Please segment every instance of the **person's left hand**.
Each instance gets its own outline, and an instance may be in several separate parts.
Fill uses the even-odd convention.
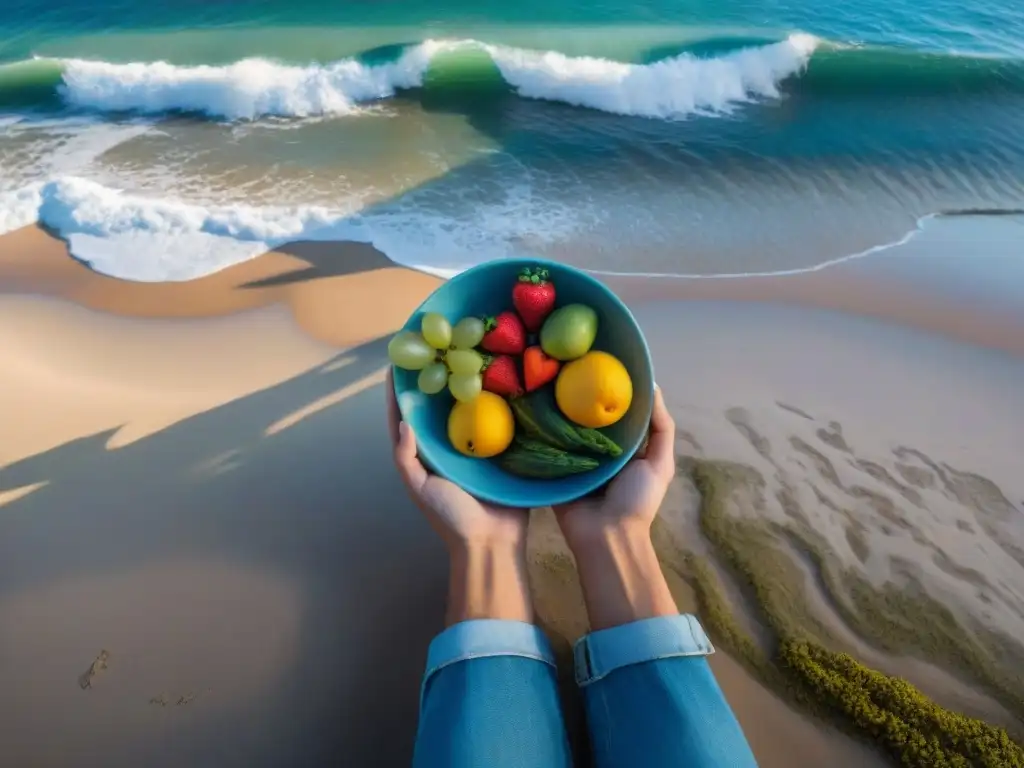
[[[516,548],[525,546],[529,510],[510,508],[481,502],[452,482],[429,472],[418,458],[415,433],[409,424],[402,421],[393,386],[393,370],[389,368],[385,384],[388,407],[388,420],[395,465],[411,496],[450,550],[469,545],[511,545]]]

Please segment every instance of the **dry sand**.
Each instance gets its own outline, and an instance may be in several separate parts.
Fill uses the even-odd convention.
[[[442,622],[446,574],[441,548],[395,481],[381,421],[386,338],[438,281],[395,266],[375,250],[356,244],[299,244],[187,284],[128,284],[98,275],[68,257],[60,242],[30,227],[0,239],[0,711],[5,766],[402,765],[410,753],[424,650]],[[1019,457],[1024,455],[1024,337],[1019,317],[881,285],[864,264],[797,278],[714,281],[613,281],[634,308],[650,339],[660,384],[680,425],[680,452],[749,463],[771,483],[791,484],[838,556],[876,581],[897,575],[893,563],[910,562],[929,589],[959,612],[1021,635],[1024,571],[1005,545],[1024,541]],[[874,752],[789,710],[722,653],[712,662],[763,766],[881,765]],[[925,666],[887,660],[941,700],[1000,716],[988,699]],[[582,632],[574,589],[539,569],[540,612]],[[674,535],[700,548],[692,489],[680,481],[663,510]],[[857,513],[868,534],[865,560],[851,551],[840,522],[814,491]],[[565,553],[540,516],[532,543],[537,562]],[[890,515],[901,515],[912,528],[884,533]],[[784,519],[784,510],[768,505],[762,513]]]

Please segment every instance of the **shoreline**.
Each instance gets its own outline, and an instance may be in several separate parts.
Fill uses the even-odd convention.
[[[0,293],[35,294],[65,298],[89,308],[121,316],[147,318],[214,317],[281,302],[289,307],[299,325],[312,337],[335,346],[362,342],[393,330],[398,326],[376,323],[377,317],[406,317],[442,278],[395,264],[370,244],[354,242],[295,242],[203,278],[181,283],[142,283],[125,281],[98,273],[70,256],[65,243],[34,225],[0,237]],[[893,256],[864,256],[813,271],[774,275],[660,278],[596,273],[629,303],[668,300],[780,303],[855,314],[935,332],[964,342],[1024,357],[1024,300],[1011,306],[982,301],[974,295],[957,295],[957,285],[949,280],[940,291],[933,285],[915,286],[906,273],[929,269],[928,257],[898,258],[901,271],[893,272]],[[351,314],[331,300],[331,284],[341,278],[358,279],[358,292],[373,292],[382,304],[371,313]],[[356,336],[342,329],[361,328]]]
[[[351,744],[351,754],[403,759],[411,743],[422,654],[441,621],[445,579],[440,549],[394,479],[379,418],[387,338],[440,280],[399,266],[367,245],[299,242],[189,284],[128,283],[93,273],[43,230],[28,228],[0,238],[0,424],[0,659],[13,659],[7,690],[33,692],[16,706],[0,701],[0,713],[15,734],[4,755],[15,761],[58,764],[74,751],[96,755],[90,766],[191,761],[231,744],[220,764],[252,765],[299,757],[322,762]],[[809,275],[692,281],[607,278],[644,327],[679,431],[679,455],[746,465],[761,478],[729,512],[786,525],[809,519],[839,563],[871,579],[916,579],[959,620],[974,617],[1017,638],[1024,629],[1024,595],[1010,543],[1024,541],[1016,458],[1023,454],[1024,321],[1019,313],[907,285],[865,259]],[[873,750],[792,710],[722,650],[715,667],[763,767],[885,765]],[[531,529],[539,613],[571,635],[580,631],[579,601],[570,576],[557,570],[566,552],[547,520],[539,515]],[[698,498],[691,482],[680,475],[660,515],[670,540],[702,557],[713,551],[700,531]],[[946,705],[968,700],[959,677],[945,681],[924,662],[905,673]],[[72,686],[102,651],[110,654],[85,691]],[[827,596],[814,592],[807,609],[826,625],[843,619],[814,609]],[[672,576],[680,607],[695,606],[692,590]],[[974,689],[973,711],[998,713],[998,706]],[[326,740],[320,727],[327,717],[344,723]],[[352,694],[369,686],[377,692],[373,707]],[[874,649],[900,672],[900,654]],[[63,747],[49,736],[54,728],[68,737]]]

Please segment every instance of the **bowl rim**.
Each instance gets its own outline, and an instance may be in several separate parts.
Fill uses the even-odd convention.
[[[424,307],[438,291],[472,276],[477,271],[500,263],[569,271],[609,297],[618,305],[636,330],[642,344],[643,356],[651,384],[650,395],[651,406],[648,410],[647,419],[649,424],[653,407],[655,384],[653,360],[645,334],[629,307],[612,289],[589,272],[571,265],[546,259],[523,256],[514,256],[489,260],[473,266],[449,278],[433,289],[427,297],[412,311],[399,331],[408,329],[410,322],[424,311]],[[584,497],[611,481],[633,457],[641,445],[648,430],[643,430],[632,446],[624,447],[623,453],[615,460],[620,463],[615,473],[582,493],[562,494],[555,491],[541,504],[531,505],[531,508],[569,503]],[[499,505],[516,507],[507,500],[494,496],[483,489],[475,487],[472,482],[465,484],[450,477],[438,468],[438,464],[432,460],[431,451],[424,443],[417,441],[417,452],[420,459],[433,472],[447,479],[479,500]],[[398,389],[397,378],[392,377],[392,391],[398,403],[402,419],[406,419]]]

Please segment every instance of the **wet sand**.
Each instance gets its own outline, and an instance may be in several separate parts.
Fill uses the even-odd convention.
[[[446,573],[441,548],[396,481],[382,424],[386,337],[437,283],[436,278],[396,267],[380,253],[360,244],[297,244],[189,284],[135,284],[103,277],[68,257],[62,243],[30,227],[0,238],[0,711],[5,764],[46,766],[407,764],[414,733],[418,687],[426,645],[442,623]],[[784,472],[795,484],[822,485],[823,465],[792,446],[796,435],[830,461],[841,487],[824,489],[837,497],[858,485],[889,496],[900,493],[856,463],[867,461],[895,474],[900,445],[992,482],[1009,505],[990,532],[976,523],[995,497],[917,489],[928,502],[912,509],[917,527],[961,569],[944,570],[909,548],[927,546],[878,533],[868,540],[874,574],[909,552],[921,562],[920,575],[944,600],[989,622],[1017,622],[1011,610],[982,609],[955,573],[981,572],[1002,604],[1024,603],[1024,570],[994,540],[1024,541],[1024,488],[1014,467],[1024,451],[1024,325],[1013,308],[990,308],[882,278],[866,261],[806,276],[733,280],[613,280],[649,335],[660,383],[680,426],[680,452],[751,463],[767,476]],[[714,666],[763,766],[882,765],[873,751],[790,710],[722,653]],[[681,483],[666,502],[665,520],[697,549],[691,492]],[[566,618],[579,609],[570,587],[538,577],[538,603]],[[558,541],[538,527],[532,550],[541,559],[557,553]],[[850,454],[816,437],[838,422]],[[956,692],[936,677],[928,693],[953,704]],[[972,520],[971,539],[955,524]]]

